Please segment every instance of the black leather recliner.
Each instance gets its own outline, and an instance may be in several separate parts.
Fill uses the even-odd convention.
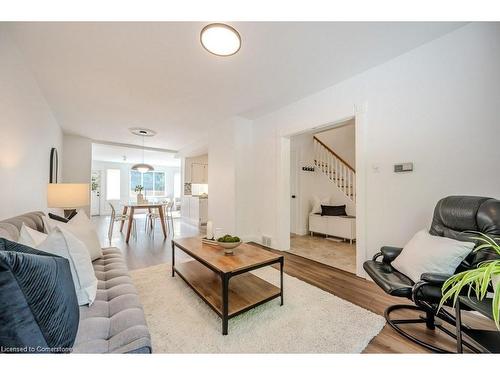
[[[456,339],[455,335],[441,325],[436,325],[435,316],[453,325],[455,324],[455,318],[444,309],[437,310],[442,294],[441,289],[443,284],[451,275],[424,273],[419,280],[412,280],[392,267],[391,263],[401,252],[403,248],[384,246],[370,261],[366,261],[363,265],[364,269],[377,285],[381,287],[387,294],[399,297],[405,297],[413,301],[415,305],[395,305],[388,307],[385,311],[385,317],[389,325],[406,338],[433,351],[442,353],[448,351],[425,342],[405,332],[400,326],[405,324],[424,323],[428,329],[438,328]],[[496,237],[500,237],[500,200],[490,198],[470,196],[450,196],[440,200],[435,207],[433,219],[429,233],[433,235],[471,242],[471,234],[466,231],[478,231]],[[498,256],[492,252],[481,251],[471,253],[460,265],[454,273],[457,273],[473,268],[480,262]],[[405,309],[419,310],[425,312],[425,316],[418,319],[391,319],[390,315],[394,310]],[[470,349],[475,350],[470,344],[464,342]]]

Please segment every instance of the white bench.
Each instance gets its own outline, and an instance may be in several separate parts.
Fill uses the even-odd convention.
[[[309,218],[309,231],[312,236],[315,233],[325,234],[327,236],[333,236],[349,240],[351,244],[356,237],[356,225],[354,216],[322,216],[319,214],[310,213]]]

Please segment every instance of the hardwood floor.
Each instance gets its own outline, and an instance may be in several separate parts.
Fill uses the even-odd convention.
[[[290,275],[382,316],[385,309],[390,305],[411,303],[405,299],[388,296],[374,283],[358,277],[351,273],[286,252],[272,251],[285,256],[285,272]],[[160,227],[157,222],[154,238],[144,231],[144,217],[137,215],[137,239],[131,239],[129,244],[125,244],[125,234],[119,232],[119,228],[115,228],[111,244],[121,249],[128,265],[129,269],[145,268],[160,263],[166,263],[171,261],[171,244],[170,237],[164,240]],[[364,353],[427,353],[428,351],[397,334],[390,326],[386,325],[383,329],[369,344]],[[414,328],[409,327],[408,331],[429,342],[444,346],[451,351],[455,350],[455,343],[447,336],[437,329],[433,331],[426,329],[424,325],[415,325]],[[178,218],[174,224],[174,234],[176,238],[202,235],[198,228],[182,222]],[[96,224],[100,238],[103,244],[109,246],[107,235],[109,217],[93,217],[92,221]],[[486,325],[491,328],[490,323],[470,314],[465,314],[464,323],[472,325]],[[393,316],[402,318],[417,317],[417,313],[409,312],[405,317],[401,314]],[[176,252],[176,258],[183,255]],[[454,332],[454,327],[447,327]]]
[[[351,244],[347,241],[328,239],[323,235],[318,234],[310,235],[301,235],[291,234],[290,239],[290,249],[288,252],[328,265],[354,274],[356,273],[356,244]]]
[[[149,267],[158,264],[171,262],[171,242],[172,232],[170,232],[168,238],[165,239],[158,221],[155,226],[154,237],[145,231],[145,214],[136,214],[137,238],[131,237],[128,245],[125,241],[126,227],[120,234],[119,224],[115,225],[112,238],[111,245],[108,239],[109,216],[96,216],[92,217],[92,221],[96,226],[101,243],[104,247],[113,246],[118,248],[122,251],[129,269],[131,270]],[[174,224],[173,233],[176,238],[189,237],[202,235],[204,233],[197,227],[183,222],[179,219],[174,219]]]

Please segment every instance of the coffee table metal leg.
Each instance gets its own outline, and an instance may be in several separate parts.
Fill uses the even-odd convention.
[[[284,302],[283,285],[283,274],[284,262],[284,258],[281,258],[280,261],[280,293],[281,303],[280,305],[282,306]]]
[[[175,275],[174,266],[175,268],[175,245],[173,241],[172,242],[172,270],[171,268],[172,272],[172,277],[176,276]]]
[[[229,280],[229,276],[228,274],[224,274],[220,277],[222,277],[222,308],[223,306],[222,313],[222,334],[227,336],[228,332],[228,305],[229,303],[228,298]]]

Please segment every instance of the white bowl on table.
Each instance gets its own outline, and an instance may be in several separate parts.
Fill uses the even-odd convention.
[[[241,245],[242,242],[241,241],[237,242],[223,242],[217,241],[217,244],[224,248],[225,255],[226,254],[232,254],[234,249],[240,245]]]

